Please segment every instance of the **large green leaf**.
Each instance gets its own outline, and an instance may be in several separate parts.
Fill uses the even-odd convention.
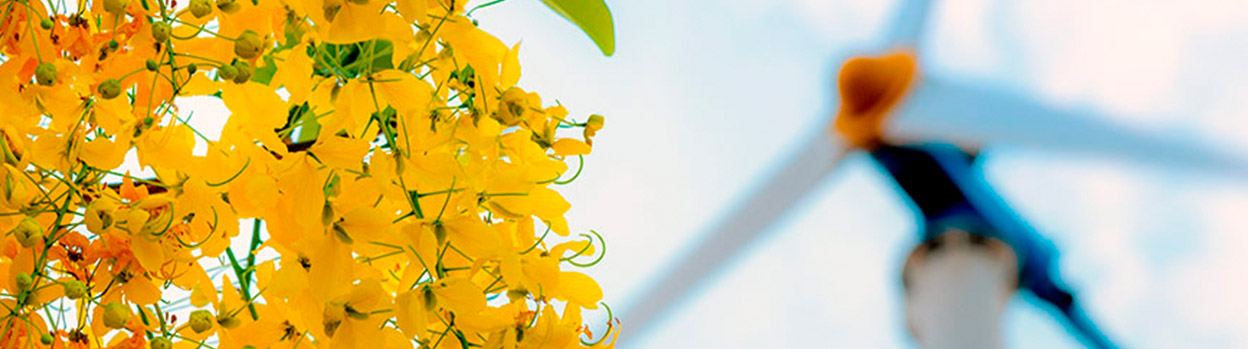
[[[603,0],[541,0],[545,4],[557,13],[579,27],[584,32],[595,42],[605,56],[612,56],[615,48],[613,22],[610,11]]]

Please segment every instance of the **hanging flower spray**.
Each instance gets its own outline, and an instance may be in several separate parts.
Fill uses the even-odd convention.
[[[585,310],[610,314],[596,281],[576,269],[594,266],[605,255],[605,242],[597,232],[573,233],[564,217],[570,206],[553,187],[570,183],[579,174],[604,119],[599,115],[577,116],[519,86],[518,44],[510,47],[477,27],[469,14],[498,0],[465,10],[464,0],[189,0],[80,0],[76,5],[44,0],[0,1],[0,233],[0,348],[281,348],[304,347],[353,348],[509,348],[613,346],[619,323],[612,319],[603,333],[592,333],[582,317]],[[613,51],[610,14],[600,2],[547,0],[543,2],[583,29],[607,55]],[[218,97],[231,114],[215,140],[188,125],[177,99],[190,96]],[[151,177],[117,171],[130,153]],[[194,152],[198,140],[207,151]]]

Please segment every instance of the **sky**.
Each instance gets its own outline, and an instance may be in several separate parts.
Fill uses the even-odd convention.
[[[879,52],[886,22],[898,1],[609,1],[616,23],[617,53],[603,58],[587,38],[534,1],[511,0],[475,14],[482,26],[509,43],[521,42],[522,86],[565,104],[573,115],[604,114],[608,120],[580,179],[563,191],[573,206],[568,218],[575,230],[596,229],[607,238],[610,250],[603,264],[591,271],[617,311],[628,308],[644,285],[706,234],[706,229],[767,176],[804,136],[821,129],[835,109],[832,80],[839,64],[852,55]],[[1024,217],[1050,237],[1062,252],[1061,269],[1088,303],[1089,311],[1124,347],[1248,347],[1248,270],[1248,258],[1238,251],[1248,245],[1248,181],[1221,174],[1011,144],[986,144],[985,175]],[[1248,58],[1248,7],[1227,1],[1046,1],[967,0],[937,2],[921,44],[924,74],[1015,92],[1047,105],[1093,111],[1087,116],[1236,154],[1248,154],[1248,68],[1241,64]],[[656,331],[623,340],[627,347],[914,347],[905,330],[899,276],[901,262],[914,244],[915,222],[888,179],[861,154],[853,156],[780,222],[664,319]],[[1023,299],[1013,300],[1002,320],[1008,348],[1079,347],[1048,315]]]
[[[598,230],[608,241],[607,259],[588,272],[603,286],[607,302],[619,313],[635,304],[640,291],[706,235],[706,230],[781,164],[806,136],[822,130],[836,109],[833,80],[838,66],[850,56],[881,52],[888,19],[901,1],[733,0],[710,1],[608,0],[615,20],[616,54],[604,58],[587,37],[535,0],[510,0],[474,13],[483,28],[510,44],[521,43],[522,87],[566,106],[575,118],[599,113],[607,117],[580,179],[560,190],[573,206],[567,217],[574,231]],[[1062,253],[1061,269],[1101,326],[1124,347],[1157,348],[1248,347],[1248,230],[1248,179],[1152,163],[1143,155],[1131,160],[1006,143],[982,145],[986,177],[1021,215],[1052,239]],[[1248,6],[1229,1],[1050,1],[964,0],[936,2],[920,44],[923,75],[1015,93],[1047,106],[1090,111],[1088,116],[1189,143],[1218,148],[1248,161],[1248,19]],[[914,347],[905,327],[900,280],[901,263],[916,242],[914,217],[887,177],[862,154],[854,154],[760,239],[721,269],[650,332],[620,341],[627,348],[710,347]],[[1001,325],[1008,348],[1075,348],[1080,346],[1047,314],[1022,298],[1011,301]],[[196,128],[215,138],[228,111],[209,97],[182,101]],[[1061,130],[1063,125],[1051,124],[1036,132]]]

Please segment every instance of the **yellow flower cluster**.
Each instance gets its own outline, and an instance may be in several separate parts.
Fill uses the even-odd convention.
[[[520,73],[517,50],[478,28],[457,0],[194,0],[81,0],[74,6],[37,0],[4,0],[0,2],[0,233],[0,348],[412,348],[512,348],[613,346],[619,320],[595,335],[583,321],[583,309],[599,309],[603,295],[595,280],[573,269],[595,265],[606,251],[598,233],[573,236],[563,216],[570,206],[552,187],[574,180],[604,120],[596,114],[575,122],[566,110],[516,86]],[[218,139],[209,139],[179,118],[178,96],[215,96],[231,111]],[[156,176],[146,179],[117,171],[130,153]],[[564,159],[581,158],[573,175]],[[197,139],[207,150],[195,152]]]

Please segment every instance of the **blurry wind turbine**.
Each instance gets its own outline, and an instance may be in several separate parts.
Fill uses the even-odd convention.
[[[893,114],[894,119],[883,131],[887,136],[911,139],[956,141],[961,144],[1011,144],[1057,151],[1079,152],[1166,167],[1178,167],[1218,174],[1237,176],[1248,175],[1248,162],[1219,150],[1180,142],[1171,137],[1137,131],[1112,123],[1103,115],[1067,110],[982,86],[973,86],[927,76],[916,79]],[[820,127],[778,170],[712,226],[672,268],[662,270],[623,315],[626,336],[642,336],[652,329],[658,320],[686,299],[692,291],[777,221],[840,164],[845,155],[854,149],[827,127]],[[1113,347],[1084,314],[1056,275],[1030,269],[1051,266],[1057,255],[1043,238],[1021,224],[1005,238],[1019,255],[1010,257],[1035,262],[1024,270],[1007,269],[1018,275],[1042,278],[1020,286],[1054,307],[1063,324],[1085,344],[1092,347]],[[891,24],[886,48],[917,49],[932,4],[929,0],[909,0],[902,2]],[[994,201],[992,193],[971,193],[977,200]],[[921,245],[913,256],[932,251],[935,246]],[[907,275],[908,288],[915,281],[913,275]],[[983,241],[971,238],[973,244],[984,245]],[[995,215],[1010,215],[1002,212],[989,212]]]

